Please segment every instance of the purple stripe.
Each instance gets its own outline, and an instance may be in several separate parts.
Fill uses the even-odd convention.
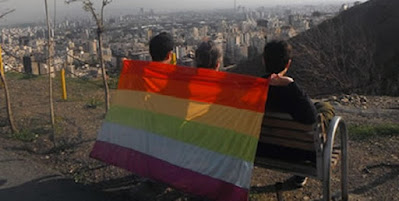
[[[91,157],[128,170],[141,176],[153,179],[170,185],[178,189],[186,192],[195,194],[219,201],[248,201],[248,190],[241,188],[229,183],[204,175],[170,164],[166,162],[136,151],[105,142],[97,141],[90,155]]]

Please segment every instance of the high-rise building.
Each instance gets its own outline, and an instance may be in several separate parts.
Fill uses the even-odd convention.
[[[74,53],[74,51],[70,49],[67,49],[67,63],[68,65],[73,64],[74,58],[73,59]]]
[[[153,36],[153,32],[152,29],[148,29],[147,34],[147,40],[150,41]]]
[[[197,27],[193,27],[192,31],[192,35],[194,39],[198,39],[199,37],[199,31]]]
[[[89,44],[89,51],[90,55],[97,55],[97,40],[92,40],[94,41],[90,41]]]
[[[209,36],[208,35],[208,26],[204,25],[206,26],[201,27],[199,31],[199,35],[201,38]]]

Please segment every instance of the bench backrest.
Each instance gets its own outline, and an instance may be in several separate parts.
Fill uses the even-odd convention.
[[[315,126],[317,125],[307,125],[299,123],[293,120],[289,114],[281,113],[269,113],[265,115],[262,125],[261,133],[260,138],[260,142],[277,145],[285,147],[300,149],[310,151],[315,151],[314,140],[314,136],[316,131]]]
[[[278,166],[288,171],[301,174],[305,174],[312,176],[320,177],[322,174],[322,166],[323,156],[322,152],[323,148],[323,144],[325,141],[325,131],[322,123],[322,115],[319,115],[315,124],[311,125],[302,124],[295,121],[292,118],[289,114],[267,112],[263,120],[259,142],[279,147],[293,149],[308,152],[312,152],[314,156],[312,165],[314,169],[309,171],[304,170],[302,166],[296,166],[298,153],[296,151],[292,151],[287,158],[287,153],[285,152],[283,165]],[[277,152],[271,158],[277,159],[282,156]],[[290,159],[292,168],[285,169],[283,166],[290,164]],[[271,167],[276,167],[272,165]]]

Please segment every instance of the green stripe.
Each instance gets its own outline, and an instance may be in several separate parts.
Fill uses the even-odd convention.
[[[159,135],[187,143],[213,151],[239,158],[249,162],[254,162],[254,159],[258,141],[256,138],[240,133],[234,131],[198,123],[171,116],[151,112],[147,111],[117,106],[112,106],[105,120],[108,122],[114,123],[147,131]]]

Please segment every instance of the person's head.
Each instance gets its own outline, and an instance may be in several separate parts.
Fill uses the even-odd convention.
[[[153,61],[161,62],[166,63],[170,63],[172,59],[174,44],[173,37],[169,34],[165,32],[163,32],[158,35],[154,37],[150,40],[150,46],[149,44],[150,54],[151,56]]]
[[[292,55],[292,46],[285,41],[273,41],[268,43],[267,43],[264,49],[263,57],[265,65],[266,71],[266,72],[271,74],[275,73],[276,74],[281,73],[284,75],[288,69],[291,62]]]
[[[198,47],[195,53],[195,56],[196,66],[200,68],[207,68],[211,69],[218,70],[221,64],[222,58],[222,51],[213,41],[209,40],[201,43]]]

